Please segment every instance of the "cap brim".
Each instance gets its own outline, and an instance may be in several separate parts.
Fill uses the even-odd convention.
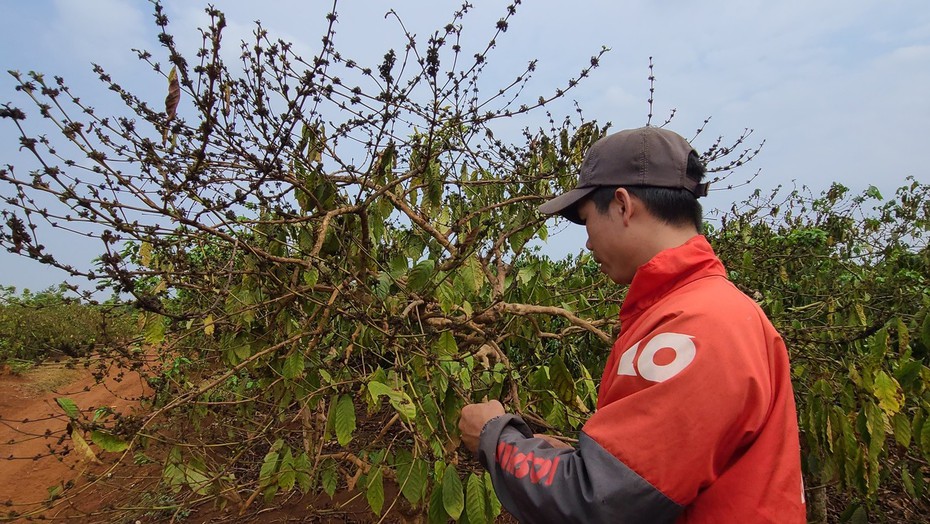
[[[580,201],[594,191],[598,187],[592,186],[593,187],[576,188],[566,193],[552,199],[538,207],[540,213],[550,215],[558,214],[575,223],[581,225],[585,224],[579,217],[577,211],[577,206]]]

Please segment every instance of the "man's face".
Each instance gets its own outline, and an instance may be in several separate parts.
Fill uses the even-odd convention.
[[[606,213],[600,213],[592,200],[585,200],[578,208],[579,218],[584,222],[588,237],[586,245],[600,266],[600,270],[616,283],[621,284],[630,284],[637,268],[631,262],[631,257],[628,248],[624,247],[625,232],[628,227],[624,222],[620,205],[615,198]]]

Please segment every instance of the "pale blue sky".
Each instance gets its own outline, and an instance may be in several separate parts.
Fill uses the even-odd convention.
[[[585,64],[604,45],[611,48],[601,67],[571,95],[589,119],[613,123],[615,130],[645,124],[648,56],[656,63],[656,113],[661,121],[673,106],[679,112],[671,127],[689,138],[705,117],[713,117],[706,134],[694,143],[701,150],[719,135],[734,137],[747,127],[767,143],[752,167],[729,180],[737,183],[760,167],[763,171],[750,188],[711,193],[704,207],[725,208],[757,187],[767,191],[778,185],[807,185],[818,191],[839,180],[858,192],[874,183],[887,197],[910,176],[929,183],[930,92],[930,8],[925,0],[765,1],[578,1],[525,1],[488,65],[488,86],[495,75],[506,81],[532,57],[541,61],[530,92],[546,93]],[[157,102],[163,98],[164,83],[139,64],[130,48],[145,48],[159,55],[149,2],[142,0],[0,0],[0,19],[5,22],[0,38],[0,69],[34,70],[65,77],[77,93],[103,111],[114,98],[101,88],[91,70],[91,62],[101,63],[117,81]],[[421,0],[383,2],[341,1],[336,40],[343,53],[376,64],[388,47],[402,48],[405,40],[396,22],[383,16],[393,6],[410,30],[424,38],[447,22],[457,3]],[[227,44],[249,36],[253,21],[260,19],[272,35],[293,41],[306,57],[317,49],[331,1],[221,1],[214,4],[228,15],[229,27],[224,39]],[[65,276],[0,252],[0,284],[37,289],[60,282]],[[192,56],[200,39],[196,27],[205,22],[204,5],[194,1],[171,0],[164,2],[179,44]],[[504,12],[504,2],[480,1],[465,21],[466,45],[482,43]],[[45,242],[53,251],[66,251],[71,262],[85,266],[98,246],[53,234]],[[584,234],[580,229],[551,237],[548,250],[556,256],[582,249]],[[0,121],[0,163],[16,163],[16,139],[9,121]],[[0,77],[0,102],[13,102],[30,110],[4,73]],[[511,123],[514,129],[545,126],[543,113]],[[558,117],[572,112],[568,105],[552,108]],[[10,191],[0,186],[0,197]]]

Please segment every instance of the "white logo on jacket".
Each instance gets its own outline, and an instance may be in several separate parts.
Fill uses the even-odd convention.
[[[671,332],[657,334],[647,343],[637,360],[635,356],[642,341],[641,340],[625,351],[620,357],[617,375],[640,376],[645,379],[654,382],[662,382],[675,376],[685,369],[693,360],[696,354],[696,348],[692,336]],[[668,364],[656,364],[654,358],[659,351],[665,349],[674,350],[675,356]],[[637,362],[634,370],[634,358]]]

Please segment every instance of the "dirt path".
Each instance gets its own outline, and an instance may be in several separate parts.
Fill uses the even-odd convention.
[[[0,505],[0,521],[31,513],[50,506],[53,491],[58,491],[54,506],[46,511],[46,516],[54,516],[79,506],[85,511],[101,504],[103,498],[96,488],[91,495],[75,496],[75,492],[85,492],[81,488],[106,471],[118,454],[101,452],[94,444],[90,445],[102,462],[95,463],[78,455],[68,432],[69,420],[55,399],[63,396],[73,400],[88,421],[92,418],[96,409],[106,407],[123,415],[129,415],[140,410],[140,397],[149,393],[149,388],[139,373],[119,368],[112,363],[101,368],[101,361],[90,359],[46,363],[19,376],[7,374],[0,376]],[[94,374],[105,377],[99,384]]]

